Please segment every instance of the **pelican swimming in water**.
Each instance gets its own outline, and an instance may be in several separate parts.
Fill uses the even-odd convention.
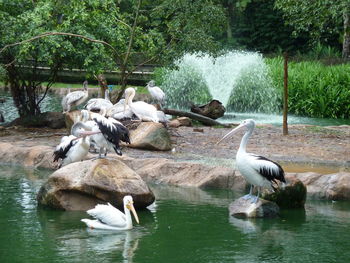
[[[265,187],[271,190],[275,190],[278,188],[273,184],[277,184],[277,180],[286,183],[283,170],[281,166],[277,163],[266,158],[261,156],[246,152],[246,147],[248,140],[252,134],[255,127],[255,121],[252,119],[245,120],[238,126],[225,135],[217,144],[229,137],[236,132],[242,128],[246,128],[246,131],[241,141],[240,146],[236,155],[236,165],[239,171],[251,185],[249,194],[244,196],[245,199],[253,199],[254,204],[258,201],[261,187]],[[253,186],[258,186],[258,193],[256,197],[252,195],[253,190]]]
[[[113,105],[109,98],[109,89],[106,89],[105,92],[105,98],[93,98],[88,101],[84,107],[86,109],[90,111],[98,112],[101,111],[102,108],[106,108],[107,109],[113,106]]]
[[[139,223],[138,217],[133,205],[133,198],[129,195],[123,197],[124,213],[119,210],[110,204],[105,205],[101,204],[96,205],[95,208],[91,209],[87,211],[88,214],[95,218],[95,220],[87,219],[81,219],[81,221],[85,223],[88,227],[95,229],[114,230],[127,230],[132,229],[133,226],[130,211],[132,212],[136,222]]]
[[[156,81],[152,80],[147,84],[147,88],[153,99],[155,99],[160,105],[164,104],[166,96],[164,92],[157,86],[155,86],[155,82]]]
[[[102,115],[95,113],[91,113],[85,109],[81,111],[83,122],[82,122],[87,131],[81,133],[82,135],[87,136],[91,136],[91,138],[99,149],[99,158],[102,158],[102,155],[107,156],[107,150],[113,151],[114,150],[118,155],[122,155],[119,143],[122,141],[126,143],[130,144],[130,135],[128,130],[123,124],[118,121],[111,118],[104,118],[106,111],[103,107],[102,111]]]
[[[157,113],[157,108],[152,105],[142,101],[133,102],[133,99],[136,93],[134,88],[129,88],[125,89],[125,97],[126,103],[124,103],[125,111],[126,109],[126,105],[128,105],[131,110],[137,117],[139,119],[143,121],[146,121],[159,122],[159,119]]]
[[[54,154],[53,152],[54,158],[54,162],[61,160],[59,167],[60,168],[70,163],[76,162],[80,161],[84,159],[88,153],[90,146],[90,138],[86,136],[80,139],[81,132],[86,131],[86,127],[82,125],[82,123],[78,122],[73,125],[71,131],[72,135],[62,137],[60,144],[55,148]]]
[[[62,103],[63,113],[69,112],[73,106],[77,106],[84,102],[88,97],[88,81],[84,81],[83,86],[83,91],[76,91],[68,93],[62,100],[61,105]]]

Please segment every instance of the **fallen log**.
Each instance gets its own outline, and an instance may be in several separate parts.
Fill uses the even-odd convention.
[[[192,119],[200,122],[204,124],[204,125],[213,126],[218,125],[226,127],[231,127],[231,124],[225,124],[199,114],[198,114],[191,112],[184,111],[173,109],[163,108],[162,110],[165,114],[182,117],[188,117]]]

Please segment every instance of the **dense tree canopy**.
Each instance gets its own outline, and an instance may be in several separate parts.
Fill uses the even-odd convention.
[[[350,57],[349,47],[350,45],[350,23],[349,19],[350,13],[350,0],[321,0],[309,1],[287,0],[275,0],[275,6],[279,9],[283,11],[286,23],[287,23],[294,27],[294,33],[298,34],[302,32],[307,32],[310,34],[311,40],[317,41],[321,40],[326,43],[330,40],[334,40],[334,36],[338,36],[338,41],[343,44],[343,57],[348,58]]]
[[[86,1],[72,0],[55,1],[43,0],[33,1],[5,0],[0,3],[0,22],[3,27],[0,33],[1,60],[7,73],[15,103],[19,110],[19,115],[35,114],[40,112],[39,104],[42,98],[39,98],[38,87],[42,84],[37,81],[35,67],[44,63],[52,69],[50,81],[54,81],[57,71],[63,67],[82,68],[92,73],[96,73],[118,68],[122,71],[121,85],[126,86],[127,72],[131,71],[134,64],[154,60],[160,61],[163,57],[176,56],[181,56],[181,52],[203,50],[215,50],[217,46],[213,37],[220,28],[224,9],[208,0],[192,1],[185,0],[179,1],[150,1],[132,0],[128,1],[98,0],[90,0]],[[59,32],[63,34],[48,34],[44,37],[36,38],[48,32]],[[23,66],[33,66],[28,79],[28,68]],[[16,46],[12,43],[21,43]]]

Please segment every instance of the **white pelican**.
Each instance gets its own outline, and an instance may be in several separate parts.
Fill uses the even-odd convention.
[[[95,220],[87,219],[81,219],[81,221],[85,223],[88,227],[95,229],[114,230],[127,230],[132,229],[133,226],[130,211],[132,212],[135,219],[138,224],[139,222],[138,217],[133,205],[133,200],[131,196],[128,195],[123,197],[124,213],[114,207],[110,204],[105,205],[99,204],[95,206],[95,208],[88,210],[87,213],[96,219]]]
[[[159,102],[160,105],[164,104],[166,96],[164,92],[157,86],[155,86],[155,82],[156,81],[152,80],[147,84],[147,88],[149,92],[154,99]]]
[[[121,99],[120,101],[115,104],[111,107],[107,109],[106,117],[111,117],[117,120],[121,120],[127,118],[132,118],[133,114],[128,105],[126,105],[124,107],[125,102],[126,104],[125,99]]]
[[[85,81],[83,83],[83,91],[76,91],[68,93],[62,100],[61,105],[62,103],[63,113],[68,112],[70,111],[72,106],[77,106],[84,102],[88,97],[88,83],[89,82]]]
[[[98,112],[96,111],[101,111],[102,108],[106,108],[107,109],[113,106],[113,105],[109,98],[109,89],[106,89],[105,92],[105,98],[93,98],[88,101],[84,107],[85,107],[86,110]]]
[[[83,160],[88,153],[90,146],[90,138],[88,137],[79,138],[81,132],[86,131],[86,127],[83,126],[81,122],[77,122],[77,123],[73,125],[71,131],[73,135],[65,136],[61,139],[60,145],[56,146],[54,153],[53,152],[54,158],[54,162],[61,159],[61,163],[59,166],[59,168],[68,164],[71,163]]]
[[[271,190],[276,190],[276,186],[272,185],[277,183],[276,179],[286,184],[284,176],[284,171],[280,165],[264,157],[250,153],[246,153],[246,148],[247,142],[253,132],[255,125],[255,121],[251,119],[245,120],[238,126],[225,135],[218,143],[234,134],[238,130],[244,127],[248,128],[247,129],[241,141],[240,146],[236,155],[236,166],[240,172],[251,185],[249,194],[244,196],[247,200],[252,198],[254,203],[258,202],[261,187],[265,187]],[[258,186],[258,192],[257,196],[252,196],[253,186]]]
[[[133,113],[137,116],[137,118],[143,121],[146,121],[159,122],[159,120],[156,107],[143,101],[139,101],[135,102],[132,101],[136,93],[134,88],[127,88],[125,91],[125,98],[126,102],[124,105],[126,111],[126,105],[128,105]]]
[[[90,135],[92,140],[96,143],[96,145],[99,149],[99,158],[102,158],[102,154],[107,155],[107,150],[114,150],[118,155],[122,155],[119,143],[122,141],[130,144],[129,132],[127,128],[123,124],[118,121],[111,118],[106,118],[100,114],[94,113],[90,113],[86,110],[82,110],[83,126],[87,131],[79,133],[85,136]],[[102,111],[104,116],[106,111],[103,107]],[[90,115],[92,120],[88,121]]]

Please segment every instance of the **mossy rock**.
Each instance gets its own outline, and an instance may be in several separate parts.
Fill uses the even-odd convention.
[[[267,193],[263,195],[263,199],[265,199],[274,202],[281,208],[304,208],[307,192],[306,186],[299,180],[295,180],[288,185],[284,188],[276,191],[272,193]]]

